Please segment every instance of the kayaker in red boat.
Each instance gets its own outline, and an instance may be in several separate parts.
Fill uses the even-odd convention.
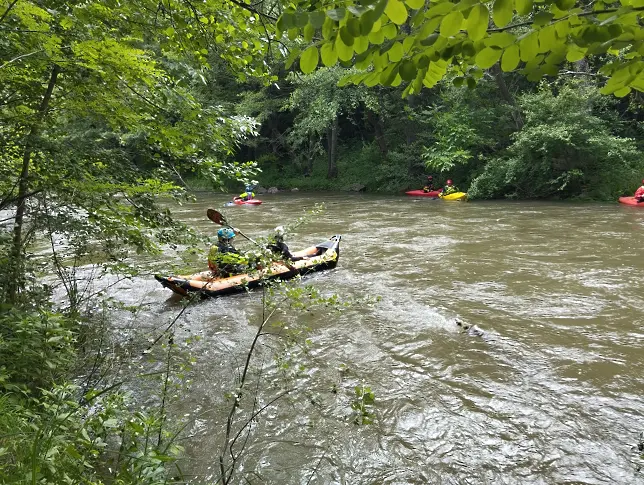
[[[252,193],[253,186],[249,184],[245,186],[245,192],[244,192],[238,196],[238,200],[239,199],[246,201],[253,199],[255,195],[253,191]]]
[[[239,273],[248,265],[248,259],[240,253],[233,245],[233,240],[237,232],[230,228],[221,228],[218,232],[218,243],[210,248],[208,256],[208,266],[214,276],[221,277],[228,276]]]
[[[274,243],[269,244],[267,248],[273,252],[280,255],[284,259],[288,261],[298,261],[306,258],[293,256],[284,240],[284,237],[286,232],[283,226],[279,226],[275,228],[273,236]]]
[[[634,195],[635,200],[638,202],[644,202],[644,178],[642,181],[642,185],[637,189]]]
[[[427,177],[427,181],[426,184],[423,189],[423,192],[427,193],[432,191],[436,190],[433,179],[433,175],[432,177],[431,175]]]
[[[443,196],[451,194],[457,192],[459,192],[459,189],[455,186],[453,185],[453,181],[450,179],[448,179],[444,188],[443,189],[442,194]]]

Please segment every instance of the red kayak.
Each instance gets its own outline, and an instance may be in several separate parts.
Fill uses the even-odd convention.
[[[425,192],[422,189],[418,190],[406,191],[405,194],[410,196],[423,197],[438,198],[440,193],[442,192],[442,189],[432,191],[428,192]]]
[[[644,202],[637,202],[634,197],[620,197],[619,199],[619,203],[623,203],[622,204],[644,208]]]
[[[262,204],[262,201],[258,199],[243,200],[239,198],[233,198],[233,203],[237,205],[258,205]]]

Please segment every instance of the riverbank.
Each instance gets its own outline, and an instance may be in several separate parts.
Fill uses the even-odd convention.
[[[364,192],[382,195],[400,195],[409,190],[421,189],[425,184],[427,175],[433,175],[436,185],[441,186],[450,178],[461,191],[467,192],[469,200],[567,200],[580,202],[589,201],[614,202],[621,196],[631,196],[638,185],[641,176],[634,169],[629,177],[617,177],[612,180],[604,180],[601,186],[585,186],[576,191],[552,191],[547,194],[527,191],[522,187],[500,192],[492,189],[497,182],[492,181],[504,174],[481,175],[478,171],[470,172],[463,166],[455,166],[451,172],[429,173],[422,160],[412,154],[391,151],[384,157],[371,145],[351,149],[345,148],[341,150],[337,163],[337,177],[328,179],[328,160],[323,156],[317,157],[309,166],[289,160],[282,160],[272,156],[263,156],[258,161],[260,171],[254,178],[259,182],[255,194],[263,194],[263,189],[272,191],[333,192]],[[190,190],[207,190],[211,189],[205,181],[188,178],[187,183]],[[223,189],[232,194],[244,192],[240,182],[227,181]],[[573,184],[572,179],[565,183]]]

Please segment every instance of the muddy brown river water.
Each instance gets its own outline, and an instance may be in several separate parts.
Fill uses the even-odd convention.
[[[447,202],[390,196],[290,193],[261,196],[262,206],[222,208],[226,195],[198,196],[198,202],[177,208],[176,215],[207,234],[219,228],[204,218],[207,206],[222,209],[231,222],[253,238],[265,235],[275,226],[293,221],[317,202],[325,202],[325,213],[287,237],[291,249],[299,249],[338,233],[343,235],[338,268],[308,277],[305,283],[345,298],[381,296],[375,305],[360,305],[330,316],[326,312],[284,315],[284,323],[307,322],[312,345],[300,391],[273,405],[259,418],[238,465],[238,483],[323,484],[644,484],[644,474],[636,471],[634,447],[644,424],[644,210],[612,204],[520,202]],[[177,340],[198,334],[202,339],[191,346],[195,359],[188,388],[175,400],[174,411],[189,418],[191,438],[185,442],[188,457],[182,467],[198,483],[217,480],[217,462],[228,405],[224,397],[262,317],[261,291],[202,301],[190,307],[177,327]],[[150,278],[119,294],[128,303],[142,306],[135,319],[161,327],[176,317],[182,303]],[[358,426],[351,419],[354,385],[368,385],[375,395],[374,424]],[[268,401],[277,373],[267,360],[263,402]],[[455,324],[457,318],[482,330],[482,335],[469,335]],[[239,237],[238,247],[252,248]]]

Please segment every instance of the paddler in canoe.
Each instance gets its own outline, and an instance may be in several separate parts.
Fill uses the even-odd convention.
[[[208,256],[208,266],[214,277],[225,277],[241,273],[247,270],[248,264],[248,257],[240,253],[233,245],[233,240],[238,232],[231,228],[225,227],[219,229],[217,233],[218,239],[217,244],[211,247]]]
[[[255,254],[251,252],[244,254],[234,247],[233,240],[239,231],[233,228],[224,227],[218,230],[218,240],[217,244],[211,247],[208,255],[208,266],[214,277],[226,277],[251,271],[261,269],[261,265],[258,261],[262,254]],[[270,250],[273,254],[286,263],[293,261],[298,261],[309,258],[303,256],[297,257],[292,254],[284,241],[284,237],[286,232],[283,226],[276,227],[272,238],[273,242],[267,245],[266,249]]]
[[[635,191],[634,198],[636,202],[640,203],[644,202],[644,178],[642,181],[642,185]]]
[[[279,226],[275,228],[273,236],[273,242],[266,247],[275,254],[278,255],[286,261],[297,261],[307,259],[305,256],[299,257],[294,256],[290,251],[287,245],[284,241],[284,237],[286,232],[284,226]]]
[[[426,193],[436,190],[442,190],[440,189],[436,189],[435,185],[434,184],[433,175],[432,177],[431,175],[427,177],[427,180],[425,185],[423,188],[423,192]]]
[[[255,193],[253,192],[254,186],[248,183],[245,187],[245,191],[238,196],[237,199],[239,199],[243,201],[247,201],[252,199],[255,197]]]
[[[453,193],[459,192],[459,189],[455,186],[453,185],[453,181],[450,179],[448,179],[444,188],[443,187],[442,195],[444,196],[449,195]]]

